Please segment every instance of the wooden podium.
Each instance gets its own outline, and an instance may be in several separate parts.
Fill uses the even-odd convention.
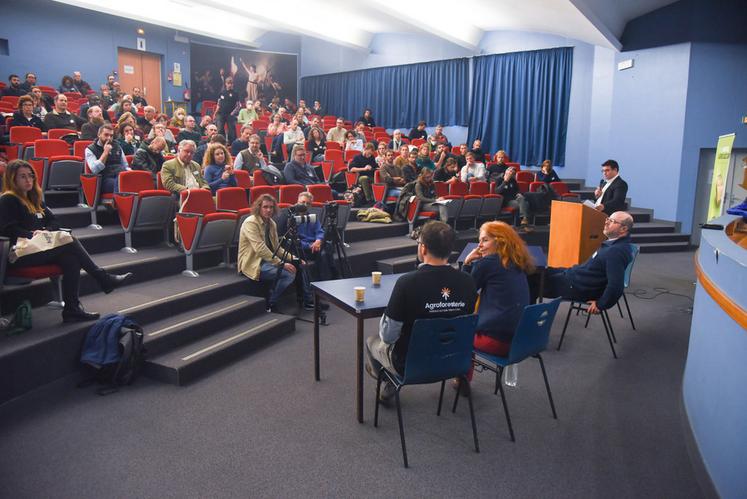
[[[550,235],[549,239],[548,262],[548,267],[568,267],[585,262],[601,245],[605,238],[603,233],[604,225],[607,216],[604,212],[598,211],[581,203],[553,201],[551,207]]]

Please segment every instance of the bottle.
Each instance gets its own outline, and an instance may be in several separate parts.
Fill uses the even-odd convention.
[[[518,364],[512,364],[504,368],[503,381],[506,386],[515,387],[518,385]]]

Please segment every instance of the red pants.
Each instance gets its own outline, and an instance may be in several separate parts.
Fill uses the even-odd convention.
[[[482,333],[478,331],[475,335],[473,345],[475,349],[493,355],[504,357],[508,355],[510,347],[510,343],[506,343],[497,339]],[[468,380],[471,382],[474,368],[471,368],[467,376]]]

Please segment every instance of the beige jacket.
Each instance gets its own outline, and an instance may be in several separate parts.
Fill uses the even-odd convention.
[[[185,167],[177,157],[163,163],[161,170],[161,177],[164,188],[173,193],[179,193],[186,188],[186,182]],[[200,188],[210,188],[207,182],[202,176],[200,172],[201,169],[197,162],[191,161],[189,166]]]
[[[273,257],[273,253],[266,244],[264,236],[265,232],[265,222],[260,216],[250,215],[243,223],[240,230],[238,253],[238,271],[247,277],[254,280],[259,280],[261,263],[266,261],[278,265],[282,262],[277,256]],[[271,218],[270,223],[270,239],[274,248],[278,248],[279,242],[276,223]]]

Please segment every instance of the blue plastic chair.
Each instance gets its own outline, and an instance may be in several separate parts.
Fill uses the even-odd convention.
[[[540,353],[547,348],[550,332],[561,298],[557,298],[548,302],[526,306],[512,340],[508,357],[500,357],[477,350],[473,351],[475,355],[474,361],[475,365],[496,373],[496,385],[494,393],[500,392],[511,440],[516,441],[501,380],[501,376],[505,367],[513,364],[517,364],[530,357],[538,359],[541,368],[554,420],[557,416],[543,360]],[[456,407],[458,395],[454,405]]]
[[[624,289],[627,289],[629,286],[635,261],[640,251],[639,246],[631,244],[631,251],[632,259],[625,269],[624,280]],[[623,290],[622,298],[625,304],[629,319],[633,330],[636,330],[633,318],[625,292]],[[619,299],[616,303],[621,318],[624,318],[624,316]],[[591,316],[587,316],[585,327],[587,327]]]
[[[408,385],[441,382],[441,386],[437,414],[440,415],[446,379],[461,378],[460,386],[466,384],[466,376],[471,367],[474,336],[477,320],[477,315],[465,315],[452,318],[419,319],[413,323],[403,377],[382,367],[379,371],[377,379],[374,427],[378,427],[379,399],[382,380],[387,379],[395,388],[395,398],[404,465],[408,468],[408,462],[399,393],[402,387]],[[475,450],[479,453],[479,447],[471,395],[469,399],[470,414]]]

